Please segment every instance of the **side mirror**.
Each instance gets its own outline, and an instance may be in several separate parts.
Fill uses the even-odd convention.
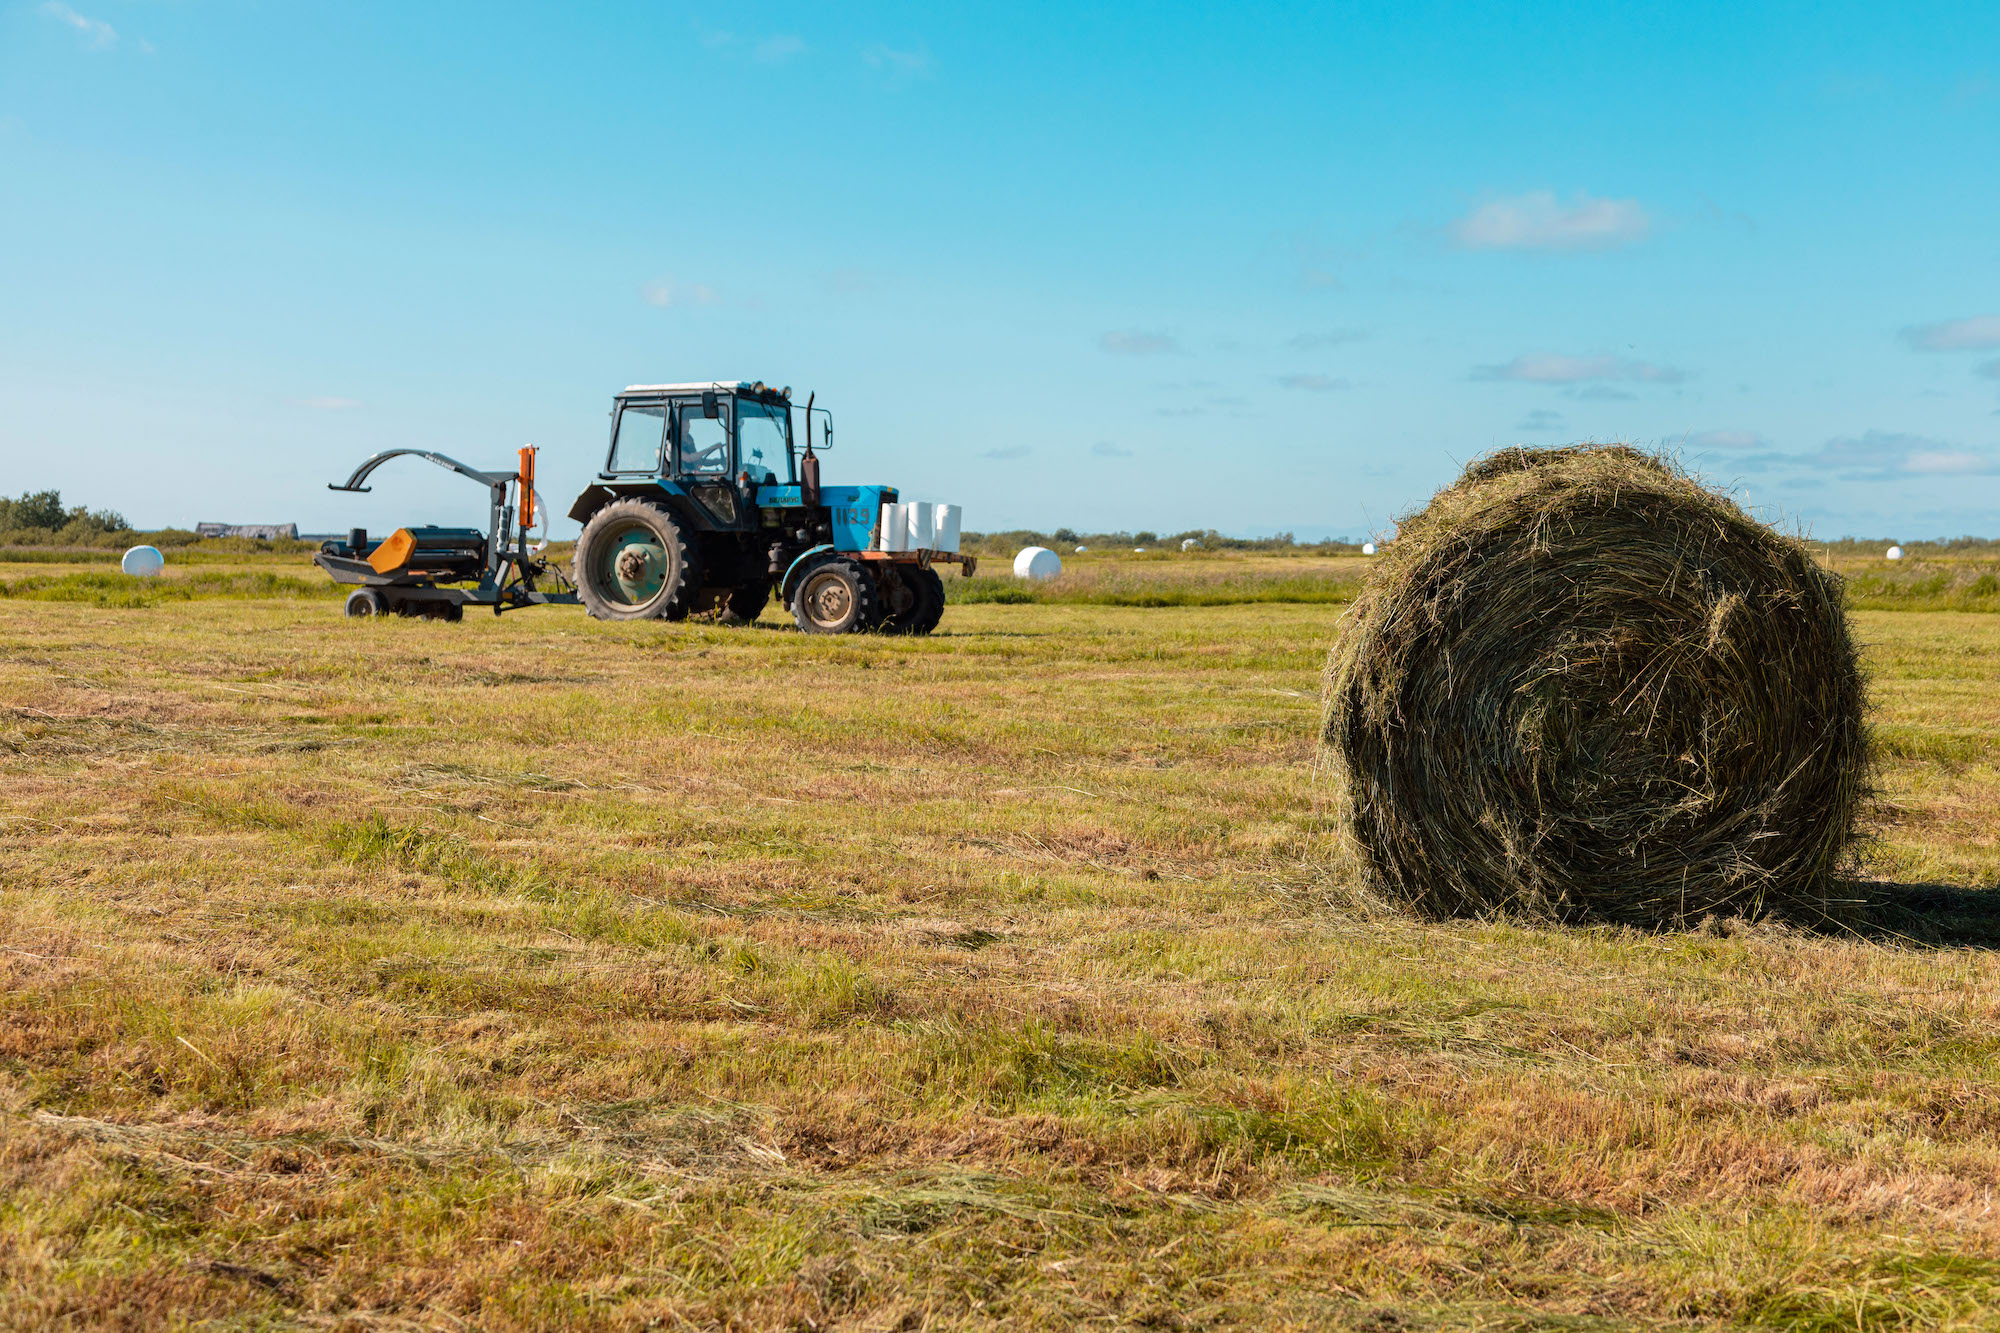
[[[704,418],[717,419],[721,414],[718,399],[716,393],[712,391],[704,391],[702,395],[702,406]]]

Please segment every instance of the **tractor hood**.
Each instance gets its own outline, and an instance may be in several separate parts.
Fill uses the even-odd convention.
[[[878,538],[877,526],[883,504],[896,501],[896,487],[879,485],[821,485],[821,504],[831,512],[833,547],[843,551],[859,551],[874,548]],[[794,485],[760,485],[756,490],[756,502],[761,508],[793,508],[803,505],[802,487]]]

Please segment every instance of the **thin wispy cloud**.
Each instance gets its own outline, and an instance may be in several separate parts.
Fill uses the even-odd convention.
[[[1100,336],[1099,345],[1104,352],[1119,355],[1140,356],[1173,354],[1181,350],[1177,339],[1165,333],[1137,330],[1119,330],[1106,332]]]
[[[1762,435],[1754,431],[1734,429],[1712,429],[1695,433],[1687,437],[1686,445],[1697,450],[1724,449],[1740,450],[1766,448],[1770,444]]]
[[[1527,413],[1521,421],[1515,425],[1516,430],[1532,433],[1543,433],[1555,430],[1561,427],[1565,419],[1561,413],[1547,409],[1537,409]]]
[[[1278,377],[1278,382],[1281,387],[1294,390],[1312,392],[1329,392],[1351,387],[1348,380],[1315,373],[1296,373]]]
[[[864,63],[888,76],[892,83],[900,85],[914,79],[928,77],[932,74],[932,58],[927,46],[919,41],[914,47],[900,48],[878,43],[862,49],[861,58]]]
[[[1687,378],[1686,372],[1664,365],[1609,356],[1574,356],[1555,354],[1526,354],[1503,364],[1476,366],[1470,377],[1475,380],[1565,385],[1620,381],[1659,384],[1677,384]]]
[[[2000,380],[2000,359],[1995,359],[1981,364],[1977,369],[1977,373],[1986,378]]]
[[[1032,452],[1031,446],[1023,445],[1010,445],[989,450],[982,453],[980,457],[993,460],[1005,461],[1016,460],[1029,456]]]
[[[807,49],[804,40],[796,34],[779,34],[767,38],[759,42],[754,49],[754,58],[762,63],[773,64],[782,63],[804,53]]]
[[[39,7],[41,13],[75,30],[88,48],[107,49],[116,44],[118,35],[113,27],[107,22],[86,16],[58,0],[48,0]]]
[[[1322,332],[1300,333],[1287,340],[1285,345],[1290,349],[1302,351],[1315,351],[1361,340],[1366,336],[1363,331],[1354,329],[1336,329]]]
[[[1966,350],[1980,350],[2000,347],[2000,314],[1948,320],[1906,328],[1902,333],[1903,340],[1915,350],[1944,352]]]
[[[311,396],[296,400],[297,406],[316,411],[340,411],[356,409],[363,405],[360,400],[348,397],[330,396]]]
[[[1090,452],[1093,456],[1108,458],[1126,458],[1132,456],[1133,451],[1129,449],[1120,447],[1108,441],[1097,441],[1091,447]]]
[[[1565,204],[1553,191],[1544,190],[1486,201],[1451,227],[1453,241],[1461,248],[1472,250],[1518,250],[1568,252],[1607,250],[1643,241],[1651,230],[1651,219],[1637,200],[1597,198],[1579,190]]]
[[[661,308],[690,305],[715,305],[721,299],[711,286],[701,283],[678,285],[669,281],[661,280],[644,284],[640,294],[646,304]]]

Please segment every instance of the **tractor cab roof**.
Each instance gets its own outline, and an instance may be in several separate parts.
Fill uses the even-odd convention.
[[[617,396],[621,397],[656,394],[686,394],[706,392],[729,392],[775,402],[790,402],[790,386],[780,389],[759,381],[712,381],[628,386]]]

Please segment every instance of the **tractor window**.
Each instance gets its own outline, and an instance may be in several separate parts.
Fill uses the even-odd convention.
[[[679,475],[727,475],[729,471],[729,456],[726,417],[710,418],[703,416],[699,402],[682,404],[677,415],[676,439]]]
[[[789,443],[789,409],[781,406],[739,400],[737,412],[737,440],[741,470],[750,473],[751,484],[790,484],[794,481]]]
[[[655,473],[659,471],[661,450],[665,429],[667,410],[664,404],[632,404],[623,408],[619,418],[608,471],[614,473]]]

